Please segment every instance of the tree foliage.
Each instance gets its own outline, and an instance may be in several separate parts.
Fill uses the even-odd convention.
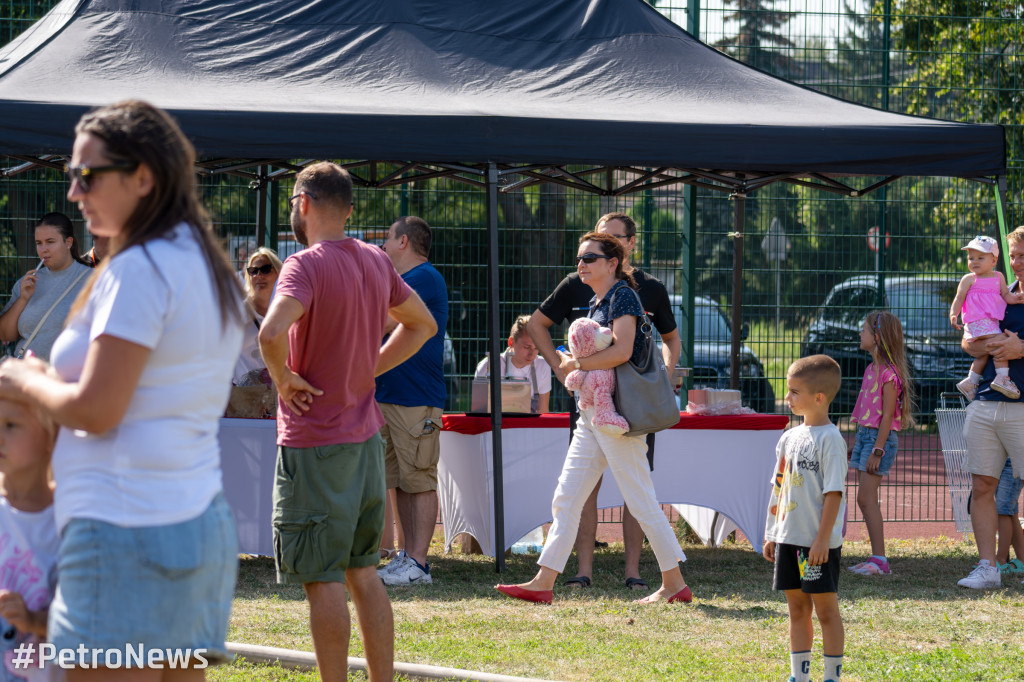
[[[723,17],[727,21],[739,22],[737,34],[718,40],[713,45],[741,61],[776,75],[791,78],[797,78],[801,72],[800,64],[785,51],[795,46],[794,42],[779,30],[796,16],[796,12],[778,10],[773,7],[780,0],[723,0],[724,4],[735,9]]]
[[[1020,3],[1003,0],[897,0],[894,6],[893,29],[894,45],[901,49],[907,65],[898,90],[904,97],[903,106],[908,113],[974,123],[994,123],[1006,126],[1008,163],[1010,167],[1019,166],[1024,154],[1024,91],[1019,86],[1022,72],[1020,52],[1024,43],[1024,9]],[[1009,175],[1010,194],[1019,201],[1023,187],[1020,172]],[[978,201],[990,197],[990,190],[978,187],[965,195],[946,197],[952,200],[967,198]],[[941,208],[935,218],[947,225],[959,216],[951,214],[956,204]]]

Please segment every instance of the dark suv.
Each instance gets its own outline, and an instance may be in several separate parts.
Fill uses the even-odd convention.
[[[956,293],[959,279],[946,276],[886,276],[885,281],[885,298],[883,307],[899,317],[904,329],[907,358],[916,387],[918,410],[928,415],[935,409],[940,393],[954,391],[956,382],[966,376],[972,359],[960,349],[961,333],[951,327],[948,316],[950,305]],[[801,356],[824,354],[836,359],[842,369],[843,383],[834,403],[834,412],[851,412],[855,403],[864,371],[871,361],[869,353],[860,349],[859,335],[867,313],[878,308],[878,278],[874,276],[859,276],[847,280],[833,288],[810,325],[801,347]]]
[[[694,353],[691,376],[693,388],[730,388],[731,327],[727,319],[717,304],[709,298],[697,296],[694,305]],[[762,363],[750,348],[743,344],[740,351],[740,389],[744,404],[760,413],[775,413],[775,398],[773,390],[765,375]],[[677,328],[682,329],[682,297],[671,294],[670,299],[675,313]],[[745,340],[748,332],[745,324],[741,330],[741,338]]]

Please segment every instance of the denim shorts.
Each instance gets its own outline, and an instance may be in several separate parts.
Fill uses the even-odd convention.
[[[1018,501],[1024,484],[1024,480],[1013,476],[1012,462],[1008,459],[999,479],[995,496],[998,515],[1009,515],[1016,516],[1018,512]]]
[[[225,644],[238,567],[237,537],[233,518],[222,493],[218,493],[206,510],[198,518],[172,525],[127,528],[92,519],[73,518],[63,530],[58,559],[59,583],[49,612],[48,635],[57,650],[77,650],[73,659],[76,663],[113,667],[135,665],[126,647],[164,650],[205,649],[200,655],[211,663],[230,660]],[[113,660],[111,651],[119,651],[121,660]]]
[[[849,466],[860,471],[866,471],[867,462],[875,446],[879,429],[857,424],[855,441]],[[891,429],[884,445],[884,454],[881,459],[877,474],[883,477],[887,474],[895,460],[897,454],[898,442],[897,431]]]

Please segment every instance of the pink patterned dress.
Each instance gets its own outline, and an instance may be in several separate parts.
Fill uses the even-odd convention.
[[[968,340],[1000,333],[999,323],[1005,314],[1006,304],[1001,294],[1001,280],[998,276],[987,278],[978,278],[975,274],[975,280],[968,292],[962,310],[962,315],[965,327],[964,336]]]

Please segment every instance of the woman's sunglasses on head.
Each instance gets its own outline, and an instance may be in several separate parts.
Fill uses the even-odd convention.
[[[274,269],[272,264],[266,264],[256,267],[249,267],[246,269],[251,278],[259,274],[267,275]]]
[[[578,265],[581,261],[587,264],[591,264],[595,262],[599,259],[609,259],[612,257],[604,254],[589,253],[585,253],[576,257],[575,261]]]
[[[81,192],[88,193],[91,189],[91,182],[93,177],[102,173],[114,171],[133,171],[138,167],[138,163],[131,161],[125,161],[102,166],[93,166],[65,164],[64,171],[68,176],[71,183],[77,181]]]

